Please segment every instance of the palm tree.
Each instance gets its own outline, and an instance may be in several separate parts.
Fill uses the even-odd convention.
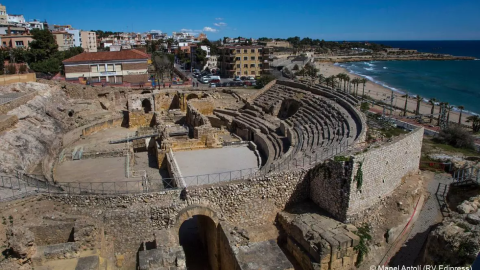
[[[419,95],[417,95],[416,98],[417,102],[416,111],[416,115],[419,115],[420,114],[419,109],[420,111],[420,106],[422,99],[423,98]]]
[[[365,78],[361,78],[360,80],[360,84],[361,82],[363,85],[362,98],[365,94],[365,86],[368,80]]]
[[[458,108],[460,111],[459,119],[458,123],[461,124],[462,114],[463,114],[464,106],[458,106]]]
[[[407,105],[409,96],[408,93],[403,96],[404,98],[405,96],[405,102],[404,111],[404,115],[402,116],[406,116],[407,110]]]
[[[450,111],[455,107],[453,106],[447,106],[447,111],[448,109],[447,116],[447,123],[451,122],[449,121],[450,115]]]
[[[349,77],[346,73],[344,76],[345,81],[344,84],[344,92],[347,92],[346,86],[349,81],[350,83],[350,75]]]
[[[318,76],[319,84],[321,84],[325,82],[326,78],[325,79],[324,75],[320,74]]]
[[[435,108],[435,103],[438,101],[434,98],[432,98],[429,100],[429,104],[433,105],[432,106],[431,110],[430,123],[432,123],[433,119],[434,110]]]
[[[344,73],[340,73],[336,75],[336,77],[339,81],[340,86],[343,80],[344,80],[344,76],[345,74]]]
[[[480,131],[480,116],[477,115],[467,116],[467,122],[471,122],[472,124],[472,128],[475,133]]]

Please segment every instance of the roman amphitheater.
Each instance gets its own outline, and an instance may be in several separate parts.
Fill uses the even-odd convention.
[[[13,84],[0,89],[0,152],[2,185],[0,191],[3,221],[1,227],[7,234],[0,237],[3,247],[10,257],[0,264],[4,269],[304,269],[341,270],[384,263],[391,254],[385,239],[385,230],[390,228],[390,237],[397,237],[419,198],[418,183],[410,178],[417,176],[423,135],[422,127],[392,138],[367,142],[367,118],[359,109],[359,101],[351,95],[321,86],[313,86],[287,81],[273,81],[261,89],[183,89],[139,90],[89,86],[44,81],[40,83]],[[363,253],[364,237],[360,231],[368,223],[373,242],[370,255]],[[384,208],[399,219],[387,223]]]

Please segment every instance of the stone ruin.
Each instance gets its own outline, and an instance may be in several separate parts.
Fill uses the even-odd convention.
[[[40,194],[41,199],[67,206],[68,217],[54,220],[45,219],[42,224],[8,230],[10,249],[19,257],[35,266],[44,267],[66,260],[74,259],[79,269],[184,269],[196,262],[188,246],[201,248],[209,269],[352,269],[357,261],[359,238],[356,227],[347,223],[396,189],[404,176],[417,170],[423,130],[418,130],[397,139],[377,149],[364,149],[366,127],[364,116],[358,109],[358,100],[348,95],[321,87],[313,87],[291,82],[275,81],[253,94],[230,90],[223,92],[177,90],[138,92],[125,94],[126,106],[121,117],[106,123],[101,122],[65,135],[64,146],[86,138],[106,128],[122,126],[136,132],[127,151],[132,159],[125,165],[132,171],[136,151],[147,151],[155,157],[157,169],[165,171],[174,181],[167,186],[148,186],[148,179],[143,179],[142,186],[132,194],[116,194],[93,188],[87,190],[45,195]],[[174,151],[219,148],[246,142],[258,155],[260,172],[209,185],[187,185],[175,161]],[[196,243],[190,243],[183,237],[186,225],[194,221],[198,234]],[[359,170],[365,177],[362,187],[355,183]],[[387,161],[379,168],[376,164]]]

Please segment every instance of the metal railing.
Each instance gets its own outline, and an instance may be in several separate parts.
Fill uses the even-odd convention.
[[[134,194],[172,190],[183,188],[176,185],[178,179],[171,178],[153,179],[149,179],[145,174],[139,179],[124,181],[96,182],[65,182],[53,184],[33,177],[25,174],[16,173],[16,175],[0,176],[0,201],[9,200],[41,193],[46,194],[89,195],[109,195]],[[282,160],[260,168],[250,168],[202,175],[186,176],[180,177],[185,186],[195,186],[215,184],[223,182],[229,182],[248,179],[255,177],[261,177],[271,173],[295,170],[298,169],[308,169],[325,160],[335,156],[347,150],[349,145],[347,140],[341,144],[320,149],[317,153],[312,153],[299,157],[290,156]]]

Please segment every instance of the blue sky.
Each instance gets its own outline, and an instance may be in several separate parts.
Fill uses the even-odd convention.
[[[308,37],[329,40],[419,40],[480,39],[480,0],[368,0],[361,1],[347,0],[339,1],[319,0],[273,1],[269,0],[219,1],[138,1],[86,0],[72,1],[44,0],[40,1],[18,0],[1,1],[7,7],[8,14],[23,14],[27,20],[37,19],[55,24],[69,24],[78,29],[88,30],[97,29],[115,31],[129,31],[142,32],[154,29],[169,33],[186,29],[196,32],[204,31],[212,41],[226,36],[261,37],[265,36],[285,38],[292,36]]]

